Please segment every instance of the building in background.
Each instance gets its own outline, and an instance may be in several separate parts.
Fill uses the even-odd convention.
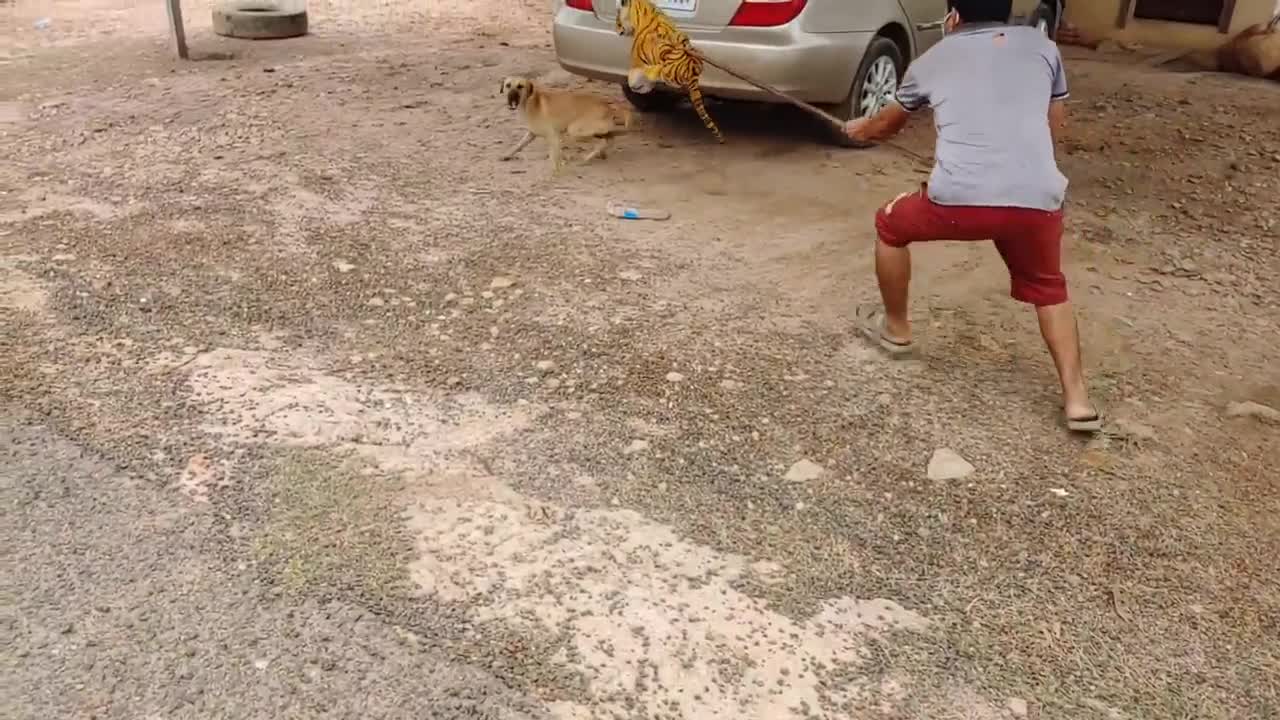
[[[1198,49],[1216,48],[1249,26],[1268,22],[1280,9],[1280,3],[1275,0],[1069,0],[1066,4],[1066,21],[1084,36],[1155,47]]]

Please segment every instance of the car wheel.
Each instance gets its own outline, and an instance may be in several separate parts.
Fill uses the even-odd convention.
[[[1052,40],[1056,34],[1056,27],[1054,11],[1049,5],[1042,3],[1036,9],[1029,18],[1028,24],[1036,28]]]
[[[893,101],[905,67],[904,55],[897,44],[887,37],[878,36],[869,44],[854,79],[849,95],[844,102],[834,108],[832,113],[838,118],[845,121],[860,117],[869,117]],[[835,144],[845,147],[861,146],[833,129],[832,138]]]
[[[681,100],[681,96],[674,93],[655,89],[645,93],[639,93],[631,89],[628,83],[624,81],[621,85],[625,97],[635,109],[642,113],[660,113],[669,112],[677,107]]]

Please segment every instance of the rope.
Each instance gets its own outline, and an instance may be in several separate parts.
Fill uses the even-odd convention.
[[[688,48],[704,62],[736,78],[761,89],[780,99],[797,107],[824,121],[839,133],[844,134],[845,122],[811,104],[790,95],[764,82],[729,68],[712,60],[699,50]],[[931,164],[933,160],[890,141],[883,141],[880,143],[914,159],[927,164]]]

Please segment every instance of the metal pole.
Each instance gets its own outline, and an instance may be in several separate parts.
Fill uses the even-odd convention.
[[[189,55],[184,26],[181,4],[180,0],[166,0],[168,14],[172,30],[176,45],[178,57],[183,60],[189,59]]]

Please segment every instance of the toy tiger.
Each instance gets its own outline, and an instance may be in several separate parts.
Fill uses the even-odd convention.
[[[724,137],[705,109],[703,98],[699,85],[704,66],[703,58],[693,49],[687,36],[676,28],[669,19],[648,0],[618,0],[616,27],[620,35],[632,34],[631,64],[632,68],[628,75],[628,84],[634,90],[644,92],[658,82],[686,91],[691,103],[706,127],[712,132],[720,143],[725,143]]]

